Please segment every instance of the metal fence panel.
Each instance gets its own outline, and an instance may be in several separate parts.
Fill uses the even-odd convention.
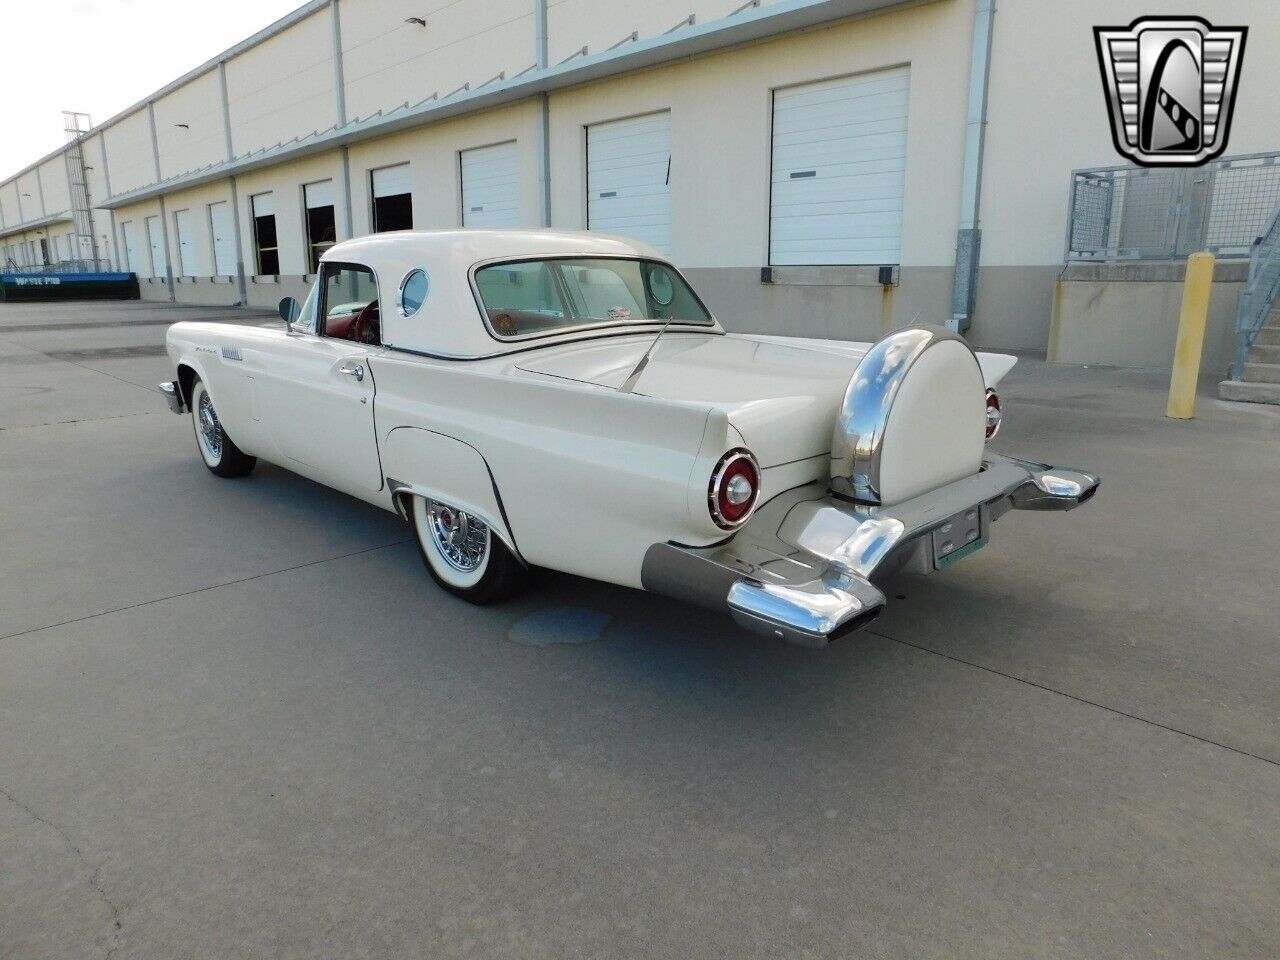
[[[1280,201],[1280,152],[1223,158],[1198,168],[1183,169],[1124,166],[1075,170],[1072,175],[1066,259],[1104,261],[1180,258],[1199,250],[1207,250],[1222,258],[1247,258],[1254,242],[1264,233]]]

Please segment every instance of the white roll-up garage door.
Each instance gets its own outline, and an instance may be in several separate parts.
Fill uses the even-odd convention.
[[[304,185],[304,197],[306,209],[312,209],[335,206],[335,194],[333,180],[328,180]]]
[[[406,163],[395,166],[372,170],[372,189],[374,198],[396,196],[411,193],[411,186],[410,165]]]
[[[468,227],[518,226],[520,221],[519,171],[516,145],[515,141],[491,146],[466,150],[461,152],[462,204],[462,223]]]
[[[209,220],[213,239],[214,271],[216,276],[230,276],[236,273],[235,260],[235,242],[232,213],[228,202],[223,201],[209,205]]]
[[[274,197],[272,193],[256,194],[251,199],[252,212],[255,219],[267,216],[274,216],[275,212],[274,201]]]
[[[778,90],[774,95],[770,237],[771,264],[899,264],[906,160],[909,71],[903,68]]]
[[[671,168],[671,133],[670,112],[664,112],[640,117],[591,125],[587,131],[587,151],[588,229],[634,237],[666,253],[671,251],[670,172]]]

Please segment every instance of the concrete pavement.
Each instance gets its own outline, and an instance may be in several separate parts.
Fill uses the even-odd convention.
[[[245,481],[218,481],[199,462],[188,421],[169,415],[153,385],[170,374],[160,346],[167,321],[195,316],[270,323],[268,315],[134,303],[0,306],[0,957],[937,957],[1274,957],[1280,937],[1280,558],[1280,411],[1217,402],[1207,377],[1195,422],[1165,421],[1161,376],[1023,361],[1005,383],[1007,423],[997,449],[1101,472],[1100,496],[1072,515],[1010,514],[984,550],[942,575],[891,584],[891,609],[867,632],[821,652],[789,648],[739,633],[727,619],[627,590],[548,573],[517,602],[476,610],[433,587],[400,520],[265,463]]]

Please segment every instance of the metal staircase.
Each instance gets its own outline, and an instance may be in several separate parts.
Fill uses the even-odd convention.
[[[1248,279],[1239,297],[1236,327],[1238,341],[1236,358],[1232,368],[1232,378],[1219,384],[1220,399],[1276,404],[1280,406],[1280,310],[1276,309],[1277,296],[1280,292],[1280,204],[1273,213],[1263,234],[1255,241],[1251,252]]]

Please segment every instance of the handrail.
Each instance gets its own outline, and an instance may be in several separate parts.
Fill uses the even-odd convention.
[[[1236,358],[1232,370],[1232,378],[1237,381],[1242,378],[1248,354],[1272,310],[1280,289],[1280,204],[1277,204],[1262,235],[1255,240],[1251,249],[1248,279],[1240,294],[1237,307],[1236,330],[1238,339]]]
[[[33,274],[48,275],[79,273],[94,273],[111,272],[110,262],[104,259],[74,259],[45,264],[18,264],[11,257],[1,269],[0,273],[8,275],[29,275]]]

